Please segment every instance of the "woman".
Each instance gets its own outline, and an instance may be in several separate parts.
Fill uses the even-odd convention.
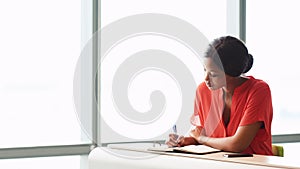
[[[236,38],[229,36],[216,39],[209,47],[205,55],[204,64],[205,77],[204,82],[199,85],[197,89],[194,107],[194,113],[191,119],[191,123],[196,127],[190,133],[189,137],[180,136],[177,140],[176,134],[170,134],[169,140],[166,142],[168,146],[182,146],[194,144],[203,144],[218,149],[231,152],[239,152],[255,154],[272,155],[271,125],[273,113],[271,95],[269,87],[264,81],[255,78],[251,76],[242,75],[251,69],[253,62],[253,57],[249,53],[244,43]]]

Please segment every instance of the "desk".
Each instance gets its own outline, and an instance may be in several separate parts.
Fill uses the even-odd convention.
[[[144,149],[137,148],[130,150],[120,150],[112,149],[105,147],[96,147],[89,155],[89,169],[103,169],[101,168],[110,169],[177,169],[197,169],[201,168],[210,169],[222,168],[227,169],[268,169],[291,168],[300,169],[300,161],[289,161],[289,159],[282,157],[254,155],[254,157],[228,158],[223,157],[224,152],[221,152],[203,155],[199,155],[179,153],[152,152],[148,152]]]

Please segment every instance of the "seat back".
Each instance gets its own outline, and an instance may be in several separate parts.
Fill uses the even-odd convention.
[[[274,156],[278,156],[283,157],[284,155],[284,150],[283,146],[276,145],[272,145],[272,151]]]

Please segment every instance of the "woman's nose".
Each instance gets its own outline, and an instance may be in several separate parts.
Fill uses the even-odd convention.
[[[205,72],[204,79],[207,83],[209,80],[209,74]]]

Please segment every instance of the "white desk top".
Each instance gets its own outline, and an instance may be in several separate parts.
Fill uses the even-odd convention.
[[[89,165],[90,169],[99,169],[104,167],[106,169],[113,169],[117,168],[126,169],[151,169],[183,169],[181,168],[190,169],[198,169],[201,167],[208,169],[213,168],[238,169],[244,168],[243,169],[282,168],[295,168],[300,169],[300,160],[296,161],[292,161],[283,157],[255,155],[252,157],[227,158],[223,157],[224,152],[213,153],[211,154],[201,155],[178,153],[152,152],[148,152],[144,149],[141,148],[139,144],[131,144],[128,150],[122,149],[112,149],[105,147],[98,147],[93,150],[92,151],[89,156]]]

